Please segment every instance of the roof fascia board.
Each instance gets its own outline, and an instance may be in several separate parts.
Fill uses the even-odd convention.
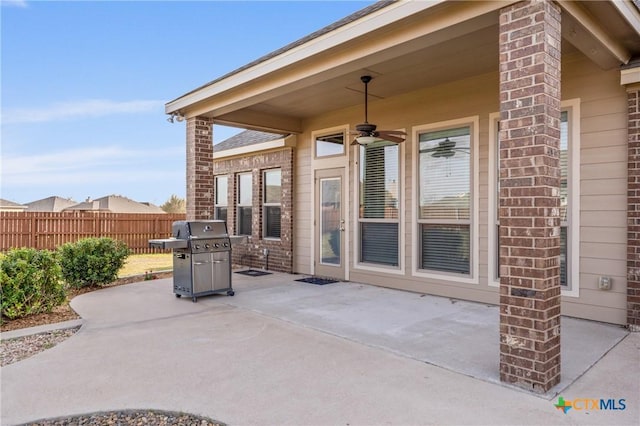
[[[631,55],[624,46],[609,35],[597,21],[584,8],[574,1],[561,1],[557,3],[569,14],[605,49],[620,63],[626,63],[631,59]],[[589,52],[582,52],[589,56]],[[611,4],[617,3],[612,1]]]
[[[216,83],[205,87],[197,91],[179,98],[166,104],[165,113],[171,113],[208,98],[229,90],[299,61],[308,58],[360,36],[365,35],[375,29],[392,24],[411,15],[430,8],[443,2],[446,0],[429,0],[425,1],[397,2],[321,36],[249,68]]]
[[[297,142],[296,135],[289,135],[283,138],[251,145],[216,152],[214,146],[213,159],[215,160],[232,157],[240,156],[253,155],[259,152],[278,149],[286,147],[295,147]]]
[[[627,86],[640,83],[640,64],[638,67],[630,68],[621,70],[621,85]]]
[[[610,2],[633,28],[640,35],[640,10],[630,1],[616,1]]]

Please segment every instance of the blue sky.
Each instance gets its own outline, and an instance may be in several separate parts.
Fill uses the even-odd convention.
[[[185,197],[185,123],[167,123],[164,103],[368,5],[372,1],[143,1],[73,2],[1,0],[1,106],[2,110],[0,198],[24,203],[54,195],[73,198],[78,202],[116,193],[136,200],[162,204],[173,194]],[[235,134],[237,130],[214,126],[214,144]]]

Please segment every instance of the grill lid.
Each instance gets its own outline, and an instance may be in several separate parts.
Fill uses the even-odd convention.
[[[228,235],[225,221],[219,220],[201,220],[199,221],[175,221],[172,225],[172,230],[174,238],[179,239],[202,238],[228,238]]]

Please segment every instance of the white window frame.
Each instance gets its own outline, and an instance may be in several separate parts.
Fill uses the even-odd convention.
[[[336,128],[336,132],[324,132],[320,133],[314,132],[313,143],[312,142],[313,157],[315,160],[334,159],[347,156],[349,143],[348,137],[348,133],[342,128]],[[317,139],[323,137],[342,133],[343,137],[342,152],[333,154],[325,155],[318,155],[317,148]]]
[[[345,175],[348,182],[350,175],[349,164],[351,152],[349,138],[349,124],[343,124],[341,125],[312,131],[310,140],[311,158],[311,176],[308,187],[310,196],[309,210],[308,214],[312,224],[317,220],[315,202],[316,198],[315,177],[315,171],[324,169],[341,168],[345,169]],[[344,134],[345,142],[345,155],[337,155],[325,157],[316,157],[316,148],[315,143],[317,138],[323,136],[341,132]],[[315,226],[310,226],[308,235],[310,244],[309,270],[313,275],[315,272],[315,250],[317,250],[315,232]],[[349,281],[350,275],[350,251],[347,248],[343,254],[345,265],[345,280]],[[351,217],[350,204],[345,200],[348,200],[348,184],[344,184],[344,189],[345,193],[343,199],[344,207],[344,214],[346,218]],[[350,224],[348,220],[345,224],[344,240],[345,248],[350,247]]]
[[[414,277],[426,278],[465,284],[479,284],[479,163],[479,116],[472,116],[412,127],[412,133],[414,141],[411,146],[415,153],[412,164],[413,187],[414,185],[412,208],[412,256],[413,260],[412,273]],[[472,169],[470,173],[471,199],[470,226],[470,266],[471,270],[469,275],[463,276],[454,273],[431,271],[420,269],[420,259],[418,247],[419,241],[419,219],[418,215],[419,203],[419,157],[418,153],[419,135],[421,133],[465,126],[470,126],[471,165]]]
[[[361,241],[359,209],[360,190],[359,186],[360,160],[360,146],[357,145],[356,153],[354,163],[354,172],[356,176],[353,180],[353,191],[356,195],[354,198],[354,221],[356,228],[354,240],[354,269],[375,272],[400,275],[404,275],[405,265],[405,220],[402,220],[405,216],[404,185],[406,170],[404,166],[405,151],[405,147],[412,142],[408,139],[403,143],[398,144],[399,149],[398,152],[399,183],[398,192],[398,244],[399,242],[398,253],[399,258],[398,266],[388,266],[364,262],[360,262],[360,251]],[[378,220],[365,219],[364,222],[378,222]],[[395,129],[404,132],[404,129]]]
[[[281,240],[281,236],[277,237],[267,236],[267,217],[266,213],[267,207],[280,207],[280,222],[282,219],[282,203],[267,203],[266,198],[266,184],[267,180],[266,177],[267,173],[276,171],[280,171],[280,188],[282,193],[282,168],[274,168],[270,169],[263,170],[262,175],[262,185],[263,189],[262,200],[262,233],[263,239],[268,240],[272,240],[277,241]]]
[[[580,98],[561,101],[561,111],[568,111],[568,148],[569,152],[568,165],[568,196],[569,200],[567,218],[567,267],[568,289],[561,288],[561,295],[569,297],[579,297],[580,227],[580,138],[581,134],[580,125],[581,116],[580,105]],[[488,267],[488,285],[494,287],[499,287],[500,282],[497,278],[498,272],[496,268],[497,262],[497,246],[499,237],[496,233],[495,226],[498,217],[497,204],[497,153],[498,146],[497,129],[500,114],[496,112],[489,115],[489,177],[490,187],[488,200],[489,208],[488,212],[489,224],[488,228],[489,232],[488,239],[489,246],[487,263]]]
[[[214,202],[214,219],[218,219],[218,208],[223,207],[227,209],[227,220],[224,222],[228,222],[229,214],[229,207],[228,203],[229,195],[229,175],[217,175],[214,179],[214,189],[215,193]],[[219,204],[220,201],[218,187],[218,181],[222,178],[227,179],[227,190],[226,197],[224,200],[224,204]]]
[[[255,183],[253,177],[253,172],[244,172],[237,174],[236,190],[237,194],[236,215],[235,219],[236,225],[236,233],[239,235],[243,235],[252,236],[254,231],[253,226],[253,217],[254,213],[253,200],[253,187]],[[251,234],[240,234],[240,223],[241,217],[240,212],[240,208],[244,208],[249,207],[251,208],[251,220],[252,218]],[[242,204],[241,201],[241,183],[240,185],[241,176],[249,175],[251,178],[251,204]]]

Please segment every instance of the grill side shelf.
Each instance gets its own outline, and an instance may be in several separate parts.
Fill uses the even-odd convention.
[[[167,249],[183,249],[188,247],[188,240],[171,238],[169,239],[159,239],[149,240],[148,244],[150,248]]]

